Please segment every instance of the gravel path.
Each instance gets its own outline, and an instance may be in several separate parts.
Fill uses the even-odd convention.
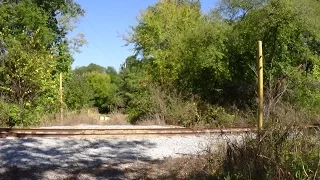
[[[19,139],[11,138],[6,138],[0,139],[0,175],[6,171],[5,167],[13,167],[21,169],[25,169],[36,168],[40,173],[44,172],[48,173],[48,170],[54,170],[55,173],[62,169],[66,170],[77,169],[92,167],[99,167],[105,165],[119,165],[123,167],[131,163],[140,162],[145,163],[163,159],[167,157],[176,157],[186,155],[197,154],[205,151],[210,147],[214,147],[217,143],[225,142],[226,139],[234,140],[240,138],[235,136],[203,135],[199,136],[193,136],[153,137],[145,137],[109,139],[84,139],[62,138],[23,138]],[[34,179],[51,179],[47,178],[35,177]]]

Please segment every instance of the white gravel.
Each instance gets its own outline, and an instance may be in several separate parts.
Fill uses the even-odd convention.
[[[190,136],[180,137],[176,136],[172,137],[155,137],[145,138],[141,137],[126,139],[82,139],[62,138],[58,139],[54,138],[24,138],[20,139],[6,138],[0,139],[0,166],[6,165],[19,167],[36,166],[58,166],[62,167],[85,166],[91,166],[108,163],[108,164],[121,163],[123,164],[137,161],[141,161],[145,162],[158,159],[162,159],[166,157],[175,157],[185,155],[201,153],[214,145],[219,142],[223,142],[227,137],[202,135],[200,136]],[[237,139],[233,136],[229,136],[230,139]]]
[[[167,137],[163,136],[155,137],[144,137],[140,136],[127,138],[89,139],[63,138],[0,138],[0,175],[5,171],[5,167],[13,167],[25,169],[36,168],[36,171],[42,172],[42,175],[33,179],[57,179],[58,175],[65,176],[60,172],[66,172],[73,169],[77,169],[94,167],[109,166],[116,166],[125,168],[131,164],[138,162],[147,163],[156,160],[160,160],[167,157],[176,157],[201,153],[211,148],[228,140],[240,140],[241,136],[226,135],[228,136],[212,135],[189,135],[187,136],[177,136]]]

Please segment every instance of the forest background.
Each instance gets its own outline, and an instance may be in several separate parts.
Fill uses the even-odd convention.
[[[201,2],[194,0],[162,0],[144,10],[138,19],[138,23],[123,37],[129,45],[134,47],[135,53],[126,59],[119,71],[112,67],[104,67],[94,64],[74,69],[70,68],[73,61],[72,53],[78,50],[86,42],[82,34],[69,39],[66,34],[74,29],[77,22],[84,14],[84,10],[74,1],[58,0],[54,1],[38,0],[1,0],[0,12],[0,121],[3,126],[31,126],[40,124],[44,117],[59,119],[60,104],[59,95],[59,74],[63,72],[63,108],[65,113],[90,108],[97,108],[100,113],[119,112],[125,114],[128,121],[134,123],[145,120],[160,120],[168,124],[187,126],[253,126],[255,122],[257,103],[257,40],[263,41],[265,81],[264,86],[265,92],[264,115],[267,123],[296,119],[301,123],[317,123],[320,104],[319,80],[320,76],[319,62],[320,46],[320,3],[316,0],[238,0],[221,0],[218,6],[205,13],[201,11]]]

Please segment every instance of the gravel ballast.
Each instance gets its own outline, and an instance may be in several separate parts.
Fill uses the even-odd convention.
[[[36,167],[37,170],[43,169],[50,170],[55,169],[56,172],[61,169],[78,169],[84,167],[98,167],[104,165],[119,165],[124,167],[128,164],[136,162],[150,162],[162,159],[168,157],[177,157],[185,155],[199,154],[206,151],[209,147],[213,147],[219,143],[223,142],[227,139],[235,140],[239,138],[238,136],[202,135],[189,135],[187,136],[177,136],[167,137],[163,136],[155,137],[139,137],[104,139],[85,139],[63,138],[4,138],[0,139],[0,174],[5,171],[4,167],[28,168],[32,168]]]

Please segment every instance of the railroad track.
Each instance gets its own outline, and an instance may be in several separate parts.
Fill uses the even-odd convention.
[[[105,136],[109,137],[124,136],[162,136],[185,135],[191,135],[212,134],[239,134],[248,133],[256,130],[252,128],[239,128],[217,129],[201,129],[179,128],[164,128],[142,129],[49,129],[35,128],[31,129],[21,128],[0,128],[0,138],[9,137],[16,137],[20,138],[27,137],[88,137],[99,136],[103,137]]]
[[[212,129],[204,129],[182,128],[167,128],[131,129],[132,128],[126,129],[67,129],[45,128],[0,128],[0,138],[9,137],[15,137],[19,138],[28,137],[108,137],[131,136],[170,136],[179,135],[183,136],[188,135],[214,134],[238,134],[253,133],[258,130],[255,128],[236,128],[216,129],[218,128]],[[313,125],[309,125],[304,128],[310,129],[314,129],[319,130],[319,124],[315,124]]]

